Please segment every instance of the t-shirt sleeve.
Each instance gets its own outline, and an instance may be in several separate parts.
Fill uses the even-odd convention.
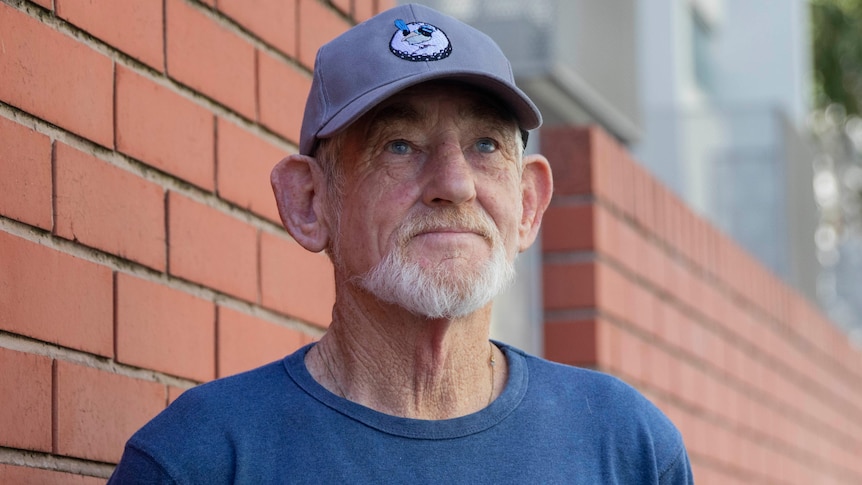
[[[672,461],[668,467],[660,473],[659,480],[659,484],[664,485],[693,485],[694,481],[689,459],[685,447],[681,447],[677,455],[676,459]]]
[[[162,466],[157,463],[153,458],[129,444],[127,444],[120,462],[115,469],[107,484],[112,485],[135,484],[172,485],[176,484],[175,480],[169,476]]]

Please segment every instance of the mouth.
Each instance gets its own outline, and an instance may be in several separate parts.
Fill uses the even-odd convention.
[[[419,237],[447,237],[470,236],[477,236],[490,241],[491,236],[487,231],[478,228],[444,227],[435,227],[433,228],[424,228],[413,233],[408,239],[411,239]]]
[[[493,243],[495,234],[493,224],[484,217],[478,214],[469,214],[462,212],[454,212],[450,213],[432,213],[424,216],[411,219],[401,227],[399,240],[403,245],[416,238],[427,238],[445,240],[454,240],[467,237],[479,237],[486,241]]]
[[[464,255],[468,248],[475,248],[479,245],[490,249],[496,245],[493,237],[475,229],[443,227],[441,228],[426,229],[419,231],[409,238],[402,248],[406,248],[415,244],[421,254],[431,251],[437,254],[440,250],[449,255]]]
[[[429,234],[441,233],[462,234],[475,234],[483,237],[487,237],[484,232],[476,229],[470,228],[445,228],[432,228],[424,229],[415,233],[414,236]]]

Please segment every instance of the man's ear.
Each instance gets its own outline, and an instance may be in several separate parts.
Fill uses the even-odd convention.
[[[542,155],[534,154],[524,156],[524,168],[521,181],[522,199],[522,214],[519,229],[519,250],[523,251],[533,244],[537,236],[541,223],[542,217],[550,202],[553,189],[553,182],[551,169],[548,160]]]
[[[295,154],[287,157],[276,164],[271,173],[271,181],[280,217],[285,228],[300,245],[312,252],[319,252],[327,247],[330,235],[327,220],[323,213],[325,181],[316,159],[307,156]]]

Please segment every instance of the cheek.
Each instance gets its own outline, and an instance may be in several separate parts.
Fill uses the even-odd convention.
[[[387,180],[375,180],[352,189],[359,191],[355,196],[346,198],[341,224],[343,229],[342,237],[350,240],[344,241],[345,246],[352,243],[357,251],[361,250],[368,260],[376,260],[392,249],[391,245],[395,243],[394,234],[407,216],[416,199],[414,191],[405,183],[394,184]]]
[[[517,229],[521,218],[522,208],[519,200],[515,200],[513,194],[508,196],[498,193],[492,198],[487,198],[488,202],[484,204],[484,208],[493,219],[502,236],[509,238],[512,233],[517,233]]]
[[[485,209],[494,220],[506,246],[510,248],[517,246],[518,242],[519,229],[522,217],[523,209],[521,198],[520,184],[508,178],[506,180],[495,185],[495,190],[490,190],[486,199]]]

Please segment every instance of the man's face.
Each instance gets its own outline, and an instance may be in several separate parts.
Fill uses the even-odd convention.
[[[344,181],[333,252],[337,270],[383,300],[398,303],[417,313],[429,316],[460,316],[482,307],[514,277],[511,264],[519,249],[518,226],[521,216],[520,150],[517,126],[493,100],[472,89],[450,83],[422,85],[405,90],[384,102],[349,129],[342,154]],[[418,296],[425,303],[407,302],[430,289],[432,295]]]

